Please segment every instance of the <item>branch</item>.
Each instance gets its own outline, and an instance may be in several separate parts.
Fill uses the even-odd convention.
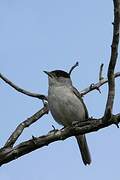
[[[31,97],[33,97],[43,100],[47,100],[47,97],[44,95],[39,94],[30,92],[19,87],[9,80],[4,76],[0,73],[0,77],[1,79],[12,87],[19,92],[20,92]],[[100,87],[108,82],[107,78],[105,79],[103,79],[99,82],[95,84],[93,82],[92,85],[91,85],[87,88],[86,88],[80,92],[81,94],[81,96],[83,96],[90,92],[94,90],[99,90],[99,86]],[[117,78],[115,77],[120,77],[120,72],[116,72],[118,73],[115,73],[114,77]],[[74,69],[77,65],[77,62],[74,66],[75,66]]]
[[[0,165],[2,165],[18,158],[39,148],[46,146],[49,144],[59,140],[64,140],[72,136],[74,136],[80,134],[84,134],[92,132],[97,131],[100,129],[107,127],[113,124],[118,124],[120,121],[120,114],[116,114],[118,115],[112,115],[112,118],[107,121],[107,123],[103,122],[103,119],[93,119],[85,121],[82,123],[80,123],[80,126],[67,127],[63,129],[50,132],[46,135],[35,138],[37,137],[35,137],[27,141],[25,141],[19,144],[14,147],[8,147],[6,148],[4,147],[0,149]]]
[[[79,63],[77,62],[76,61],[75,65],[73,65],[69,71],[68,75],[69,74],[70,76],[72,72],[78,65],[79,67]]]
[[[67,127],[63,129],[50,132],[46,135],[38,137],[34,137],[31,139],[27,141],[25,141],[15,146],[13,146],[25,128],[29,126],[35,122],[41,117],[45,114],[48,113],[48,106],[45,106],[31,117],[27,119],[18,125],[18,126],[6,142],[4,147],[0,149],[0,165],[7,163],[24,155],[33,151],[37,149],[45,146],[53,142],[60,140],[64,140],[67,138],[80,134],[80,135],[96,131],[103,128],[107,127],[113,124],[116,124],[118,128],[118,124],[120,121],[120,113],[116,115],[112,115],[112,111],[115,93],[115,77],[116,77],[120,76],[120,72],[114,74],[114,71],[117,59],[118,52],[119,36],[120,13],[120,0],[113,0],[114,4],[114,21],[113,26],[114,24],[113,35],[113,39],[111,47],[111,56],[109,65],[108,70],[107,79],[102,78],[102,73],[103,65],[101,65],[99,75],[99,82],[95,84],[93,84],[88,88],[84,89],[86,90],[81,91],[81,94],[84,95],[91,91],[95,89],[99,90],[99,87],[108,82],[108,95],[104,117],[99,119],[88,119],[87,121],[81,122],[78,127],[78,125],[70,127]],[[0,78],[12,87],[17,90],[17,91],[32,97],[38,98],[43,100],[47,100],[48,99],[44,95],[32,93],[21,88],[17,86],[1,74],[0,73]],[[70,74],[77,65],[78,67],[78,63],[77,63],[70,69],[69,74]],[[110,114],[110,118],[108,118],[108,114]]]
[[[13,132],[5,144],[4,147],[10,147],[10,146],[12,147],[15,143],[19,137],[22,133],[24,129],[28,127],[32,124],[34,123],[44,115],[48,113],[48,104],[46,103],[44,107],[29,118],[24,121],[18,125],[14,132]]]
[[[104,116],[106,117],[107,115],[109,119],[112,113],[112,110],[114,101],[115,91],[115,86],[114,71],[117,60],[118,52],[119,37],[120,25],[120,0],[113,0],[114,6],[114,15],[113,32],[113,38],[111,48],[111,54],[108,70],[108,75],[107,73],[108,79],[108,95],[105,111]]]
[[[32,97],[33,97],[43,100],[47,100],[47,97],[44,95],[30,92],[24,89],[23,89],[16,85],[8,79],[3,75],[0,73],[0,78],[5,82],[8,84],[13,88],[19,92],[29,96]]]
[[[83,96],[90,92],[94,90],[99,90],[100,87],[108,82],[108,79],[106,78],[104,79],[103,79],[97,83],[91,85],[87,88],[86,88],[80,92],[81,96]],[[114,74],[114,78],[120,77],[120,72],[118,72]]]
[[[99,76],[99,80],[100,82],[103,78],[104,79],[102,75],[103,69],[104,64],[102,63],[100,67]]]

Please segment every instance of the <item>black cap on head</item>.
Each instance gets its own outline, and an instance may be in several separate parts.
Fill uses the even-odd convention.
[[[54,76],[58,77],[70,78],[70,76],[67,72],[60,70],[56,70],[49,72],[54,75],[52,76],[56,75]]]

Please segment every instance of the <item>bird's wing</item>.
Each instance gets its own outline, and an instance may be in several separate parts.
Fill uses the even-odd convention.
[[[88,116],[88,111],[84,102],[79,91],[74,87],[73,86],[72,90],[75,95],[79,98],[83,105],[85,110],[85,118],[88,119],[89,115]]]

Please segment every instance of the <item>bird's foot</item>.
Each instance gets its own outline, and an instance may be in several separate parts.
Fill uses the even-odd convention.
[[[56,129],[52,124],[52,128],[54,128],[50,131],[49,132],[48,134],[55,133],[60,130]]]

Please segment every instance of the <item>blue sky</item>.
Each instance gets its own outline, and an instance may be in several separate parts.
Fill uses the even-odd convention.
[[[65,0],[58,1],[54,0],[49,1],[47,0],[20,0],[0,0],[0,72],[18,85],[33,92],[38,92],[43,94],[47,94],[48,82],[43,70],[47,70],[62,69],[68,71],[75,62],[79,60],[79,65],[73,73],[72,76],[73,83],[80,91],[91,84],[98,81],[98,76],[100,64],[104,62],[104,76],[106,76],[108,63],[110,56],[110,48],[112,37],[113,7],[112,0],[99,1]],[[92,164],[86,168],[82,163],[76,141],[73,137],[63,141],[56,142],[48,146],[33,152],[1,167],[0,172],[0,179],[6,180],[37,179],[47,180],[50,179],[54,180],[67,179],[71,180],[76,179],[107,179],[111,180],[116,179],[120,179],[119,166],[120,157],[119,159],[120,145],[119,141],[120,131],[114,125],[105,129],[87,135],[87,138],[91,153],[92,159]],[[0,145],[1,147],[18,124],[30,116],[42,107],[41,101],[26,96],[17,92],[1,81],[0,86],[0,112],[1,116],[0,137]],[[101,88],[102,95],[95,91],[88,94],[84,97],[85,102],[89,111],[89,115],[97,118],[103,116],[107,94],[107,84]],[[37,123],[24,131],[17,143],[29,139],[32,135],[37,136],[45,134],[52,129],[52,124],[57,128],[61,128],[53,119],[50,114],[40,119]],[[114,108],[114,113],[120,112],[120,103],[119,98],[120,84],[120,80],[116,79],[116,94]],[[120,64],[119,59],[116,68],[116,72],[120,70]]]

